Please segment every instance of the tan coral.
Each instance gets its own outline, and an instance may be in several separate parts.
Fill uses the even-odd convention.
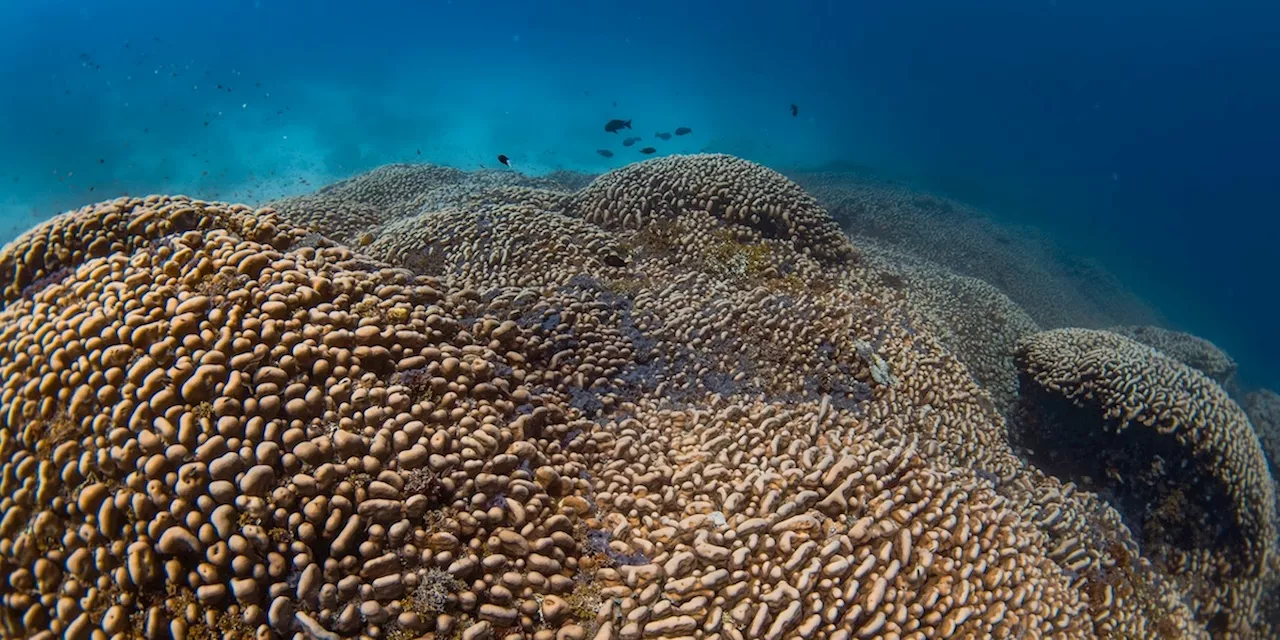
[[[0,562],[12,579],[0,584],[4,634],[186,633],[189,638],[304,633],[313,637],[631,638],[633,634],[709,637],[928,637],[1010,635],[1080,638],[1172,632],[1202,636],[1174,588],[1158,596],[1133,585],[1160,583],[1113,508],[1022,463],[1007,443],[1005,423],[968,368],[936,338],[902,291],[871,266],[837,258],[852,251],[825,215],[777,175],[739,160],[704,158],[633,167],[594,182],[568,204],[597,203],[601,184],[632,185],[637,176],[708,197],[626,225],[567,205],[555,187],[423,168],[390,168],[315,195],[344,203],[363,191],[380,217],[366,244],[321,204],[310,214],[303,198],[277,212],[159,197],[93,206],[40,227],[0,254],[6,305],[0,312],[0,402],[7,420],[0,430]],[[788,213],[792,227],[763,224],[709,204],[747,197],[762,218]],[[439,261],[418,264],[400,252],[421,239],[439,246]]]
[[[492,599],[476,611],[472,582],[455,586],[441,612],[406,596],[435,569],[469,577],[481,558],[456,540],[481,542],[502,523],[518,528],[556,515],[552,499],[566,488],[542,486],[534,477],[575,475],[527,442],[517,442],[524,429],[555,430],[557,413],[514,414],[515,403],[533,399],[508,376],[509,363],[457,323],[450,310],[470,297],[446,297],[438,283],[382,266],[353,268],[349,249],[292,246],[293,229],[266,211],[207,204],[197,228],[154,245],[140,241],[132,253],[87,259],[63,279],[6,306],[0,358],[7,429],[0,431],[5,518],[0,527],[0,561],[14,578],[3,591],[6,633],[20,637],[42,629],[75,637],[93,628],[116,632],[223,634],[254,630],[332,629],[344,633],[389,622],[407,630],[443,629],[460,606],[484,615],[518,603]],[[166,220],[161,212],[191,207],[188,200],[156,198],[117,202],[107,217]],[[579,546],[555,547],[545,530],[530,543],[571,573]],[[242,239],[228,230],[274,229],[278,247]],[[549,594],[568,591],[568,577],[550,573],[534,588]],[[88,588],[89,593],[73,606],[57,602]],[[60,221],[25,240],[48,237]],[[73,571],[49,570],[66,559]]]
[[[515,172],[499,171],[464,172],[454,168],[431,165],[392,164],[384,166],[328,186],[314,193],[273,202],[269,205],[299,225],[324,231],[328,236],[353,246],[362,245],[366,234],[373,240],[385,235],[384,225],[425,213],[453,209],[463,209],[472,202],[529,204],[537,199],[546,204],[556,203],[567,194],[552,180],[527,178]]]
[[[1041,330],[1031,318],[998,289],[978,279],[954,274],[928,261],[871,243],[864,243],[861,248],[868,261],[884,271],[880,280],[901,287],[932,333],[963,362],[982,386],[987,389],[1000,411],[1008,410],[1017,398],[1017,371],[1013,354],[1019,340]]]
[[[1242,410],[1210,378],[1149,347],[1111,332],[1071,329],[1047,331],[1024,340],[1018,352],[1029,403],[1042,424],[1031,427],[1030,436],[1046,467],[1082,477],[1115,493],[1122,508],[1142,524],[1142,541],[1158,567],[1181,585],[1199,618],[1217,631],[1229,629],[1246,635],[1264,633],[1261,600],[1275,582],[1277,517],[1275,492],[1259,442]]]
[[[824,260],[844,260],[853,255],[853,248],[821,206],[801,188],[781,175],[760,165],[728,155],[701,154],[688,156],[669,156],[633,164],[603,175],[575,195],[567,206],[568,212],[605,227],[638,228],[655,219],[673,217],[684,211],[706,211],[718,218],[754,229],[766,237],[788,239],[799,250]]]
[[[1111,328],[1107,330],[1130,338],[1151,347],[1180,362],[1200,371],[1225,387],[1232,381],[1238,364],[1226,353],[1211,342],[1193,335],[1152,326],[1122,326]]]

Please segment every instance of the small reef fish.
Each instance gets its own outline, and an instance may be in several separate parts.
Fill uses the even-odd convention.
[[[624,128],[630,130],[631,128],[631,120],[612,119],[605,124],[604,129],[607,132],[616,134],[620,130]]]
[[[652,147],[646,147],[641,149],[640,148],[640,153],[647,155],[655,153],[656,149]]]
[[[610,158],[614,156],[613,152],[607,149],[598,149],[597,154],[601,156],[606,158]]]
[[[669,133],[655,133],[655,137],[665,141],[670,139],[673,136]]]
[[[641,139],[637,137],[630,137],[623,140],[623,146],[629,147],[633,145]]]
[[[790,106],[791,115],[795,118],[798,114],[799,109],[797,105],[793,103]]]
[[[497,160],[502,164],[506,166],[510,166],[510,159],[506,156],[501,154],[497,156]]]
[[[675,130],[675,136],[683,136],[692,133],[692,129],[685,127],[680,127]]]

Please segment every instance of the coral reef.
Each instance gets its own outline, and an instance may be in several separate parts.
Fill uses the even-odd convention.
[[[1220,630],[1266,638],[1268,621],[1251,615],[1248,586],[1272,570],[1262,561],[1251,578],[1214,577],[1208,590],[1170,573],[1171,558],[1150,554],[1111,503],[1016,456],[1004,418],[984,385],[1007,395],[1005,351],[962,352],[968,315],[997,314],[974,327],[1028,327],[975,280],[903,286],[914,277],[862,259],[821,206],[794,183],[763,167],[725,156],[672,156],[625,167],[570,193],[558,182],[395,165],[263,210],[160,195],[98,203],[48,221],[0,251],[0,572],[0,633],[8,637],[291,637],[599,639],[654,637],[742,638],[1201,637]],[[1274,496],[1254,486],[1246,450],[1206,439],[1223,464],[1202,476],[1227,487],[1234,527],[1264,533],[1273,523]],[[969,287],[959,300],[980,311],[951,308],[939,296],[950,286]],[[1267,559],[1257,544],[1240,546],[1240,557]],[[1230,610],[1225,624],[1208,610]]]
[[[1244,400],[1244,407],[1271,466],[1272,475],[1280,478],[1280,395],[1268,389],[1248,393]]]
[[[976,278],[958,275],[925,260],[902,253],[874,242],[862,242],[860,249],[868,262],[884,270],[880,280],[902,287],[913,307],[919,312],[923,326],[964,363],[979,384],[987,390],[996,406],[1003,412],[1011,408],[1017,398],[1018,386],[1014,352],[1019,340],[1041,330],[1031,318],[998,289]]]
[[[1232,383],[1238,365],[1230,356],[1208,340],[1189,334],[1153,326],[1122,326],[1106,329],[1110,332],[1125,336],[1155,349],[1174,359],[1207,375],[1225,388]]]
[[[785,238],[793,242],[797,250],[827,261],[847,259],[854,254],[853,247],[824,209],[802,188],[779,174],[760,165],[728,155],[704,154],[691,156],[674,156],[629,165],[601,176],[573,196],[567,206],[569,213],[606,228],[640,228],[656,218],[670,218],[688,211],[705,211],[717,218],[755,230],[766,238]]]
[[[1019,358],[1028,405],[1024,436],[1046,470],[1107,492],[1134,525],[1146,554],[1164,574],[1179,582],[1198,619],[1215,631],[1259,632],[1253,625],[1265,608],[1264,595],[1277,587],[1277,524],[1276,495],[1263,452],[1244,412],[1209,377],[1154,349],[1112,332],[1061,328],[1035,335],[1020,343]]]
[[[1072,327],[1100,328],[1120,324],[1158,324],[1159,315],[1099,265],[1061,250],[1050,238],[1034,229],[1012,225],[956,201],[909,188],[901,184],[861,178],[852,173],[802,172],[789,175],[826,207],[860,247],[866,239],[930,261],[955,274],[977,278],[1000,290],[1022,308],[1037,324],[1045,328]]]

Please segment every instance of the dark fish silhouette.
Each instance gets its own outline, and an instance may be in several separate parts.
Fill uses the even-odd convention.
[[[652,147],[645,147],[640,150],[640,153],[647,155],[655,153],[656,149]]]
[[[623,140],[623,146],[629,147],[635,144],[641,138],[634,137],[630,137]]]
[[[506,166],[510,166],[509,158],[506,156],[501,154],[497,156],[497,160],[502,164]]]
[[[798,114],[798,110],[799,110],[797,105],[793,103],[790,106],[791,115],[795,118]]]
[[[631,129],[631,120],[627,120],[613,119],[605,124],[604,131],[616,134],[620,129]]]
[[[665,141],[670,139],[672,137],[670,133],[655,133],[655,137]]]
[[[675,130],[675,135],[679,136],[683,136],[692,133],[691,129],[687,127],[680,127]]]
[[[597,154],[601,156],[606,158],[610,158],[614,156],[613,152],[607,149],[598,149]]]

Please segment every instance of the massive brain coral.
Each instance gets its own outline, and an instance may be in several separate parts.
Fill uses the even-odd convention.
[[[778,173],[752,162],[723,154],[702,154],[689,156],[670,156],[629,165],[601,176],[576,194],[567,205],[567,212],[608,228],[638,228],[655,219],[673,217],[684,211],[705,211],[718,218],[754,229],[767,238],[791,238],[797,250],[830,261],[845,260],[854,254],[853,247],[824,209],[803,189]]]
[[[1018,385],[1014,354],[1017,341],[1041,330],[1026,313],[996,288],[978,279],[954,274],[928,261],[868,242],[859,248],[869,263],[885,270],[880,279],[900,285],[933,334],[960,358],[1002,412],[1008,410],[1017,398]]]
[[[603,177],[568,197],[551,185],[485,184],[490,178],[417,166],[379,170],[344,184],[395,183],[394,189],[359,188],[378,223],[367,245],[330,209],[308,212],[307,199],[291,200],[289,213],[160,196],[100,203],[56,218],[0,251],[0,511],[0,632],[6,637],[290,637],[611,639],[698,638],[1206,637],[1179,592],[1145,557],[1118,513],[1096,496],[1030,467],[1013,454],[1002,418],[967,368],[920,321],[901,286],[856,259],[820,208],[784,179],[757,165],[719,156],[646,162]],[[312,196],[345,203],[352,195],[331,190]],[[420,240],[434,249],[426,261],[410,245]]]
[[[1107,330],[1127,337],[1151,347],[1178,361],[1202,372],[1224,387],[1232,381],[1238,365],[1228,354],[1208,340],[1189,334],[1153,326],[1121,326]]]
[[[1261,447],[1244,412],[1209,377],[1149,347],[1114,333],[1079,329],[1060,329],[1037,334],[1020,343],[1019,358],[1028,407],[1026,441],[1046,470],[1107,490],[1135,525],[1145,548],[1158,567],[1180,584],[1198,617],[1218,632],[1261,633],[1267,593],[1276,587],[1277,549],[1276,494]]]

